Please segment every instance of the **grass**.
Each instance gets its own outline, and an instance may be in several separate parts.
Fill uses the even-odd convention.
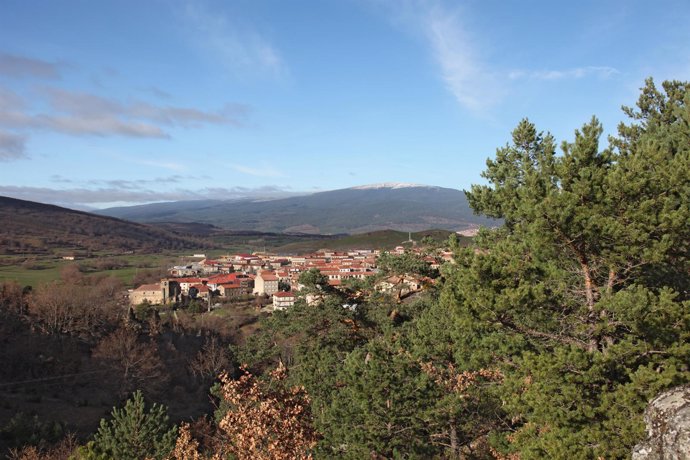
[[[52,266],[47,266],[46,268],[29,270],[20,266],[21,262],[16,265],[0,266],[0,282],[9,281],[16,281],[23,286],[29,285],[34,286],[46,283],[59,278],[62,267],[59,263]]]
[[[15,281],[24,286],[28,285],[35,286],[60,279],[62,270],[68,266],[76,264],[80,265],[85,276],[104,275],[117,277],[127,286],[131,285],[134,276],[141,270],[153,269],[170,264],[177,260],[177,256],[172,254],[158,254],[110,255],[102,254],[98,256],[74,261],[58,259],[52,256],[40,256],[31,258],[32,264],[24,264],[26,258],[22,256],[0,256],[0,282]],[[111,269],[100,269],[96,268],[104,259],[124,266]]]

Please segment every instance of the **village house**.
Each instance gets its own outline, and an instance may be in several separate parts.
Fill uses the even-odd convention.
[[[187,277],[185,278],[176,278],[175,280],[179,285],[181,293],[187,295],[191,286],[198,284],[203,284],[208,280],[197,277]]]
[[[293,306],[296,300],[295,294],[292,292],[286,292],[280,291],[273,294],[273,310],[283,310]]]
[[[204,284],[197,284],[190,287],[189,292],[190,297],[193,299],[201,300],[208,303],[210,296],[210,291],[208,286]]]
[[[234,273],[228,274],[221,274],[213,275],[209,277],[206,284],[208,285],[211,290],[216,290],[222,284],[232,283],[236,281],[238,274]]]
[[[226,283],[218,285],[217,289],[221,297],[230,299],[234,298],[238,298],[247,295],[247,289],[243,287],[239,282],[235,281],[234,282]]]
[[[377,291],[396,295],[399,299],[412,293],[420,291],[423,287],[423,283],[421,278],[415,277],[408,275],[402,276],[391,276],[377,283],[375,287]]]
[[[256,277],[254,281],[254,286],[253,293],[257,295],[267,295],[269,296],[279,291],[278,290],[279,279],[273,272],[265,271],[261,271]]]
[[[163,291],[159,282],[154,284],[144,284],[129,292],[129,300],[131,305],[138,305],[147,302],[151,304],[162,304],[164,301]]]
[[[198,274],[198,270],[194,269],[192,265],[186,265],[174,266],[167,272],[172,276],[176,277],[193,276]]]

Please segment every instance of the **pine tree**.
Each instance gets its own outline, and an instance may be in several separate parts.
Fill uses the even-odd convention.
[[[475,211],[506,221],[501,229],[480,233],[474,249],[458,250],[457,265],[445,269],[446,282],[439,306],[431,309],[419,322],[411,341],[415,354],[443,364],[444,359],[466,372],[498,367],[504,376],[501,385],[489,387],[483,396],[496,402],[495,424],[487,423],[487,437],[500,452],[518,452],[521,458],[624,458],[643,434],[641,413],[648,400],[661,390],[690,380],[690,304],[689,281],[690,208],[690,84],[667,81],[660,92],[649,79],[635,109],[623,108],[633,121],[622,125],[606,150],[599,147],[602,127],[595,117],[576,132],[573,142],[563,142],[559,156],[553,136],[539,132],[531,122],[523,119],[514,131],[512,143],[497,150],[495,159],[487,161],[486,185],[472,187],[467,197]]]
[[[95,458],[116,458],[122,460],[135,460],[147,458],[160,459],[166,458],[176,444],[177,428],[169,425],[166,407],[155,403],[147,411],[142,393],[138,390],[125,404],[124,408],[113,408],[110,421],[102,419],[98,430],[94,437],[94,441],[88,446],[90,451],[95,454]]]
[[[373,341],[349,354],[337,379],[339,390],[333,394],[330,407],[326,409],[322,422],[325,438],[321,445],[321,454],[326,457],[355,459],[366,458],[431,458],[443,450],[431,442],[431,433],[428,425],[430,418],[427,410],[440,395],[439,389],[416,361],[387,338]]]

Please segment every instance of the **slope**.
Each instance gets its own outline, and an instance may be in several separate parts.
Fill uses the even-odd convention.
[[[4,223],[0,228],[0,253],[10,254],[14,253],[33,254],[50,253],[57,249],[96,251],[100,250],[154,252],[164,249],[176,249],[200,247],[205,245],[196,240],[176,235],[168,231],[150,226],[50,205],[0,196],[0,220]]]
[[[254,201],[250,200],[213,202],[204,201],[195,206],[193,202],[171,203],[107,209],[100,211],[101,214],[144,222],[195,222],[211,224],[236,230],[248,230],[268,232],[332,233],[360,233],[384,229],[392,229],[402,231],[420,231],[432,228],[459,230],[481,225],[496,225],[496,221],[473,215],[468,205],[464,192],[447,188],[415,185],[386,184],[379,186],[365,186],[317,193],[268,201]]]

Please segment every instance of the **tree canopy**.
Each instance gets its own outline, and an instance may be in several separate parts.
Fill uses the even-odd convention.
[[[125,460],[130,459],[135,460],[144,458],[165,459],[174,447],[178,428],[169,425],[166,407],[155,403],[147,410],[142,393],[137,390],[121,409],[114,408],[109,421],[103,419],[92,443],[88,445],[84,454],[84,458],[116,458]]]
[[[596,117],[575,132],[574,142],[562,142],[559,155],[552,135],[540,132],[529,120],[522,120],[513,132],[513,142],[498,150],[483,174],[489,184],[474,187],[466,194],[475,211],[506,220],[503,228],[479,235],[476,250],[462,252],[457,267],[448,270],[449,279],[442,295],[442,305],[452,317],[452,356],[457,365],[468,369],[498,364],[507,376],[494,397],[500,398],[505,428],[492,434],[505,452],[519,452],[522,458],[562,457],[567,454],[583,458],[626,457],[642,433],[641,413],[647,401],[662,389],[688,381],[690,321],[688,246],[690,242],[690,91],[687,83],[664,82],[662,92],[648,79],[635,109],[623,108],[632,121],[621,125],[606,149],[600,149],[601,126]]]

